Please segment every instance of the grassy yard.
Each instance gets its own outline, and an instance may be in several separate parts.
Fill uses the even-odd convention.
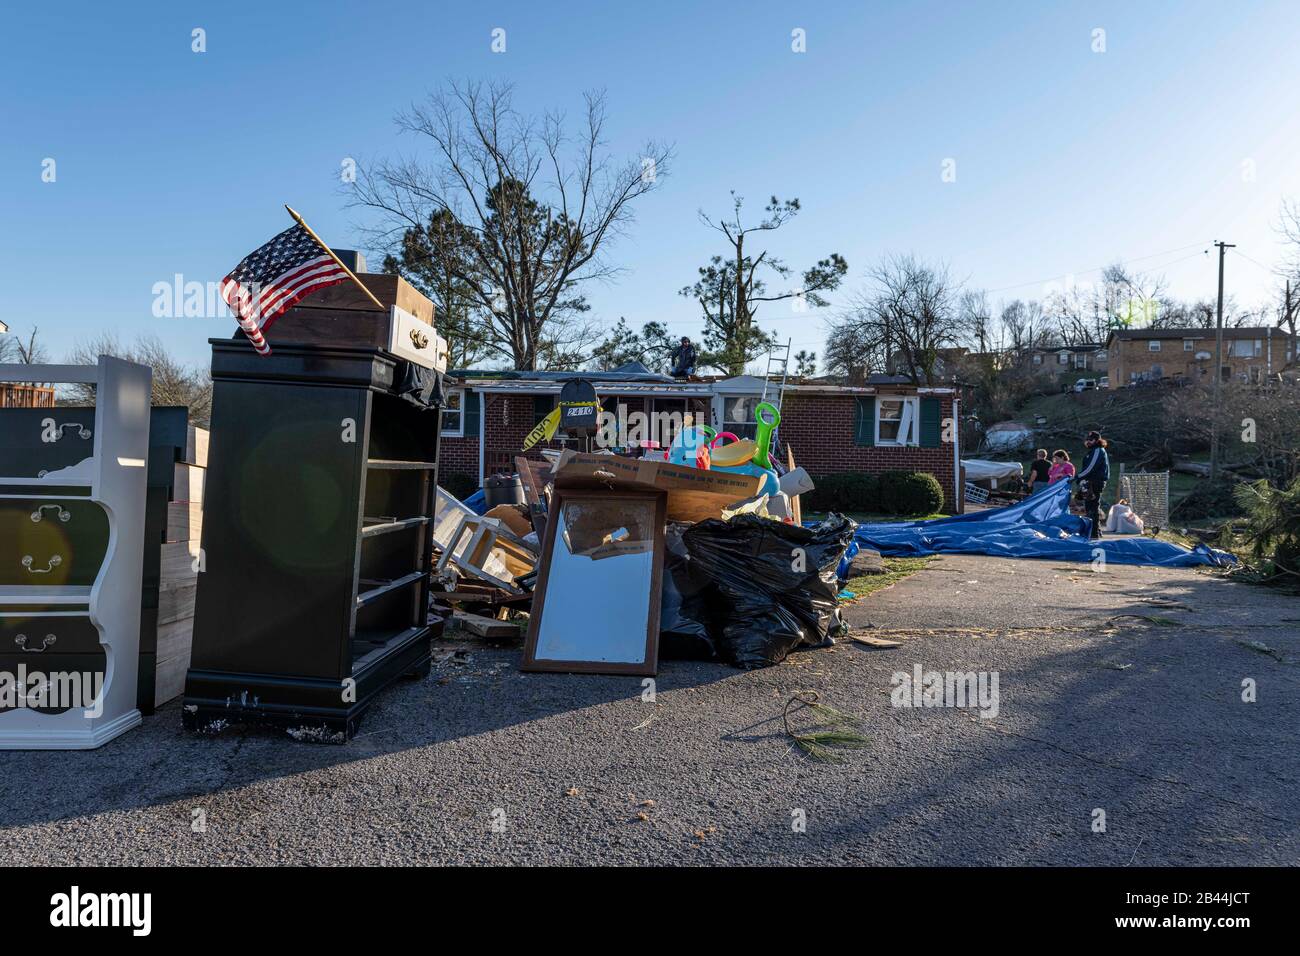
[[[846,512],[845,516],[858,523],[893,523],[935,519],[949,517],[949,515],[942,513],[935,513],[926,515],[902,516],[891,514],[859,512]],[[826,513],[816,512],[804,512],[802,516],[805,521],[820,521],[827,517]]]
[[[937,558],[937,556],[884,558],[883,563],[886,570],[885,574],[867,575],[851,578],[846,582],[845,589],[854,593],[856,600],[888,587],[907,577],[923,569]]]

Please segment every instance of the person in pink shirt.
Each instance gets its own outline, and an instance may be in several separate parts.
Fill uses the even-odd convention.
[[[1068,452],[1062,449],[1057,449],[1052,456],[1053,462],[1049,471],[1049,485],[1053,485],[1062,480],[1070,480],[1075,474],[1075,469],[1071,462]]]

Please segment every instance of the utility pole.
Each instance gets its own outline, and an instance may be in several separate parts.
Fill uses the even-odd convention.
[[[1213,244],[1219,248],[1218,290],[1216,317],[1216,332],[1215,365],[1213,372],[1213,398],[1210,477],[1212,481],[1217,477],[1219,458],[1219,435],[1222,368],[1224,276],[1224,261],[1227,248],[1235,248],[1234,244],[1218,241]]]

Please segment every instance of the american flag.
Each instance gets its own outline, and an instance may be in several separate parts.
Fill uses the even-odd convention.
[[[243,259],[222,282],[220,293],[235,314],[240,326],[260,354],[269,355],[271,350],[262,333],[277,317],[310,292],[349,280],[349,275],[325,250],[300,222],[279,234]]]

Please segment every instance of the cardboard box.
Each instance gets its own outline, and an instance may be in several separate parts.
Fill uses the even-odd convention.
[[[719,517],[726,506],[757,494],[762,480],[755,476],[705,470],[658,461],[577,452],[565,449],[554,469],[555,487],[618,490],[662,491],[667,493],[667,520],[692,522]]]

